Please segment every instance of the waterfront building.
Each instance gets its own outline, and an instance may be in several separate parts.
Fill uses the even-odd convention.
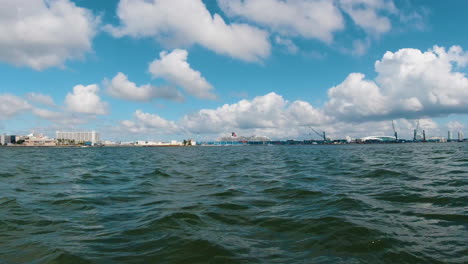
[[[464,141],[464,135],[462,131],[459,131],[458,134],[458,141],[461,141],[459,142]]]
[[[104,141],[102,142],[104,146],[114,146],[118,145],[118,143],[113,141],[105,140],[107,141]]]
[[[182,142],[178,142],[177,140],[171,140],[170,145],[175,146],[182,145]]]
[[[17,142],[17,136],[15,135],[10,135],[2,134],[0,138],[0,141],[1,145],[5,145],[14,144]]]
[[[40,137],[29,137],[24,141],[23,145],[28,146],[55,146],[57,145],[57,141],[54,139],[53,139],[46,137],[42,136]]]
[[[445,143],[447,142],[447,139],[443,137],[431,137],[426,141],[430,142]]]
[[[251,136],[238,136],[233,132],[231,136],[227,136],[217,139],[217,141],[222,142],[267,142],[271,141],[271,139],[265,136],[259,136],[255,135]]]
[[[26,136],[20,137],[19,138],[24,141],[21,145],[28,146],[56,146],[58,142],[54,139],[49,138],[40,133],[36,133],[34,132]],[[16,141],[19,141],[18,137]]]
[[[383,142],[381,143],[388,142],[395,142],[397,140],[396,137],[392,136],[366,136],[368,137],[361,138],[361,142]]]
[[[85,143],[89,142],[92,146],[100,142],[100,135],[96,131],[78,132],[72,132],[56,131],[56,139],[59,141],[64,141],[73,144]]]
[[[449,143],[452,139],[452,132],[450,131],[448,131],[448,135],[447,140]]]
[[[164,144],[161,142],[145,141],[136,141],[135,144],[137,146],[156,146]]]

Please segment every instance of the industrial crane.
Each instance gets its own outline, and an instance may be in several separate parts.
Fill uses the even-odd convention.
[[[392,126],[395,138],[395,141],[398,141],[398,134],[395,128],[394,121],[393,119],[392,122]]]
[[[416,141],[417,139],[417,135],[420,123],[419,124],[419,119],[417,120],[416,129],[414,129],[413,141]]]
[[[326,141],[326,135],[324,130],[322,134],[318,132],[313,128],[310,126],[309,127],[310,129],[320,137],[322,137],[324,142]]]

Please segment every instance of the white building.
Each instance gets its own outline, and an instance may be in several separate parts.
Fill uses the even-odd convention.
[[[11,135],[1,134],[0,137],[0,144],[2,145],[6,145],[15,144],[17,141],[19,137],[18,137],[15,135]]]
[[[360,141],[364,142],[369,141],[388,142],[392,142],[396,141],[396,137],[392,136],[368,136],[360,139],[362,140]]]
[[[70,132],[56,131],[56,139],[59,140],[72,141],[76,144],[80,143],[89,142],[93,145],[100,142],[100,135],[96,131],[80,132]]]
[[[462,131],[459,131],[458,134],[458,141],[463,141],[464,140],[464,136]]]

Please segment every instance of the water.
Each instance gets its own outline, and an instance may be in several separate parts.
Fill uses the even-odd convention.
[[[0,263],[468,263],[468,143],[447,144],[409,144],[387,145],[231,147],[153,148],[0,148]]]

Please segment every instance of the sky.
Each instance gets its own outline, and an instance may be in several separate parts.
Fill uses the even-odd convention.
[[[468,16],[468,1],[456,0],[189,0],[0,0],[0,133],[15,134],[43,133],[53,138],[56,130],[67,131],[97,130],[105,140],[161,140],[182,139],[211,140],[233,133],[246,136],[261,135],[276,139],[308,139],[319,137],[311,130],[325,131],[331,138],[360,137],[372,135],[393,135],[392,119],[400,136],[410,138],[418,121],[428,136],[447,136],[447,132],[468,131]]]

